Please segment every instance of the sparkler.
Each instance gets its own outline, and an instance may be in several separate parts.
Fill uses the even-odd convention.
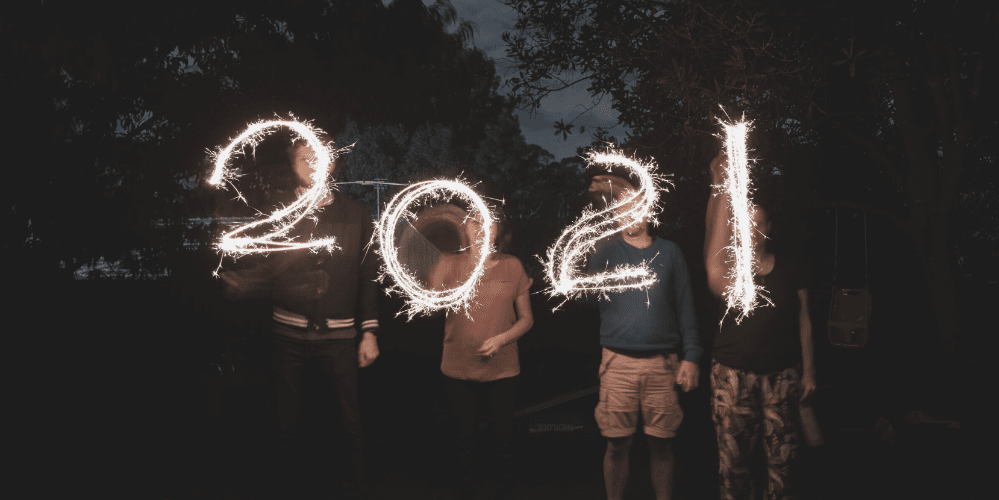
[[[633,224],[648,216],[652,224],[656,223],[654,216],[658,206],[658,196],[657,181],[662,180],[654,171],[657,167],[653,162],[643,163],[612,149],[602,153],[591,152],[586,159],[589,164],[604,164],[622,167],[634,173],[641,183],[636,190],[628,192],[618,200],[602,210],[587,209],[580,217],[566,229],[547,253],[547,262],[544,262],[546,277],[552,287],[548,291],[550,296],[561,295],[571,298],[590,292],[600,293],[646,288],[656,283],[656,276],[644,263],[636,266],[620,266],[598,274],[585,274],[579,269],[593,249],[597,241],[621,231],[618,221],[623,221],[625,226]]]
[[[405,307],[397,314],[408,313],[410,320],[416,315],[444,309],[450,311],[467,310],[475,296],[478,284],[485,271],[486,260],[491,252],[490,247],[492,239],[492,218],[485,202],[470,186],[458,180],[432,180],[409,185],[389,201],[378,224],[374,235],[384,262],[382,280],[387,274],[393,277],[394,283],[385,293],[395,291],[408,299]],[[449,200],[456,196],[465,199],[474,210],[476,218],[482,223],[478,241],[479,253],[477,263],[469,278],[458,287],[446,290],[426,289],[417,278],[399,262],[397,254],[396,229],[402,219],[417,217],[409,208],[421,200]]]
[[[766,290],[754,283],[754,260],[752,238],[752,233],[757,230],[754,221],[755,209],[751,199],[752,190],[746,141],[749,124],[744,120],[733,123],[720,122],[725,132],[725,151],[728,163],[721,188],[723,193],[728,198],[732,213],[732,217],[729,222],[733,229],[732,244],[727,248],[734,256],[734,264],[729,271],[730,284],[726,290],[727,312],[736,308],[739,312],[735,319],[737,324],[745,317],[749,315],[758,304],[760,296],[769,303],[769,299],[761,294]]]
[[[228,161],[239,147],[247,144],[254,148],[277,128],[285,127],[291,129],[296,135],[293,140],[305,140],[314,153],[310,160],[312,185],[290,205],[277,209],[268,217],[254,221],[223,233],[217,248],[225,254],[240,255],[308,248],[315,250],[322,248],[332,251],[337,248],[334,237],[295,242],[287,237],[291,229],[304,218],[313,214],[321,202],[331,194],[325,180],[334,159],[342,150],[334,150],[330,144],[325,144],[317,137],[324,132],[308,123],[291,120],[259,121],[251,125],[224,148],[210,153],[215,159],[215,168],[209,183],[216,186],[224,182],[236,189],[232,183],[236,176],[228,167]],[[263,226],[273,226],[272,230],[261,236],[254,237],[243,235],[248,231]],[[237,197],[245,203],[246,199],[236,190]]]

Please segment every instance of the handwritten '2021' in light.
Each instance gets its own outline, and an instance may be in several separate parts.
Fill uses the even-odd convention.
[[[589,165],[602,164],[630,171],[639,181],[639,185],[600,210],[589,208],[561,234],[553,246],[549,248],[544,266],[547,280],[551,286],[548,292],[551,296],[560,295],[568,299],[587,293],[598,293],[646,288],[656,283],[656,276],[646,264],[621,266],[599,273],[586,273],[581,270],[588,254],[592,251],[599,240],[621,231],[622,227],[631,225],[645,217],[655,224],[655,216],[658,206],[658,183],[660,179],[654,162],[642,162],[626,156],[618,151],[610,150],[605,152],[591,152],[586,158]]]
[[[767,300],[762,294],[765,290],[754,282],[754,260],[752,237],[753,232],[757,230],[754,220],[755,211],[752,199],[752,191],[747,144],[749,125],[745,120],[731,123],[720,122],[724,130],[724,149],[727,159],[721,191],[728,199],[732,214],[729,224],[732,228],[732,243],[727,249],[733,257],[733,263],[729,271],[730,283],[725,292],[727,312],[733,310],[739,311],[734,320],[739,323],[755,309],[761,297]]]
[[[400,313],[406,312],[411,317],[440,310],[456,311],[469,308],[475,296],[478,285],[485,270],[486,261],[489,255],[492,238],[492,217],[484,200],[470,186],[459,180],[432,180],[409,185],[389,201],[376,228],[375,235],[383,261],[383,274],[391,275],[394,282],[387,291],[394,291],[406,298],[406,305]],[[399,246],[396,240],[396,229],[403,220],[415,218],[413,207],[432,200],[445,201],[456,198],[462,199],[473,209],[468,217],[475,217],[480,223],[482,228],[478,234],[478,244],[472,246],[480,249],[476,265],[469,278],[459,286],[444,290],[427,289],[413,272],[400,263],[398,256]]]
[[[253,123],[225,147],[210,153],[214,158],[214,171],[208,183],[215,186],[227,183],[235,190],[239,199],[246,203],[245,199],[234,186],[235,174],[227,165],[234,154],[241,154],[246,147],[254,148],[265,138],[279,128],[289,128],[295,135],[294,140],[304,140],[314,153],[309,161],[312,169],[311,186],[292,203],[285,207],[277,209],[270,215],[223,233],[216,247],[225,254],[238,256],[248,254],[309,248],[314,249],[325,248],[328,252],[336,249],[335,239],[331,237],[312,239],[305,241],[294,241],[288,238],[289,233],[297,223],[313,214],[330,194],[326,179],[338,151],[333,149],[331,144],[324,143],[318,138],[323,132],[308,123],[294,120],[272,120]],[[248,236],[247,232],[260,227],[271,229],[260,236]]]

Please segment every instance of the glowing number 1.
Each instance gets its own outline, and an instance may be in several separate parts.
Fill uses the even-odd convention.
[[[326,180],[336,152],[318,138],[322,131],[313,127],[309,124],[292,120],[260,121],[251,125],[225,148],[211,153],[215,158],[215,168],[209,184],[218,185],[225,181],[231,184],[234,174],[227,168],[227,164],[235,149],[245,143],[255,146],[276,128],[287,127],[305,141],[315,154],[312,160],[313,172],[311,176],[312,186],[287,207],[275,210],[269,217],[246,224],[223,234],[217,247],[224,253],[235,255],[318,247],[323,247],[331,251],[336,248],[334,238],[325,238],[301,242],[292,241],[286,237],[293,226],[318,208],[321,201],[328,197],[330,193]],[[247,230],[266,225],[274,226],[272,230],[260,237],[242,236]],[[239,198],[246,201],[240,193]]]
[[[658,198],[654,163],[643,164],[612,150],[605,153],[592,153],[586,158],[590,164],[607,164],[628,169],[640,180],[640,184],[635,191],[630,191],[603,210],[587,210],[563,232],[556,242],[548,251],[545,269],[547,279],[551,285],[549,292],[550,296],[561,295],[569,298],[589,292],[619,291],[628,289],[645,288],[655,283],[657,277],[646,265],[622,266],[598,274],[585,274],[579,269],[584,262],[588,253],[592,251],[597,241],[621,231],[621,223],[628,225],[644,217],[653,217]]]
[[[731,273],[733,280],[726,292],[727,310],[737,309],[741,312],[735,319],[737,323],[752,312],[757,303],[757,293],[763,289],[754,283],[753,274],[754,259],[752,241],[752,232],[756,230],[754,223],[754,206],[750,198],[752,189],[749,171],[749,161],[746,142],[748,125],[744,120],[736,123],[720,122],[725,131],[725,151],[728,163],[722,187],[725,194],[728,198],[732,213],[733,241],[729,248],[734,254],[734,265]]]

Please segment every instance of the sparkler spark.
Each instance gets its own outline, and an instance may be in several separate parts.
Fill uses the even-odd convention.
[[[633,224],[648,216],[653,224],[657,223],[654,216],[658,208],[658,194],[657,181],[662,180],[655,172],[656,166],[653,162],[643,163],[612,149],[602,153],[592,152],[586,158],[589,164],[604,164],[622,167],[634,173],[640,181],[639,186],[602,210],[588,209],[566,229],[547,253],[547,262],[544,262],[546,277],[551,286],[547,291],[550,296],[563,295],[568,299],[592,292],[602,293],[632,289],[644,289],[656,283],[656,276],[644,263],[636,266],[620,266],[598,274],[585,274],[579,269],[598,241],[621,231],[618,221],[624,221],[625,226]]]
[[[471,187],[459,180],[434,180],[416,183],[408,186],[389,201],[377,226],[374,236],[377,240],[380,254],[383,258],[383,272],[381,278],[391,275],[395,282],[385,293],[395,291],[407,299],[406,305],[398,314],[407,313],[410,320],[416,315],[441,310],[467,310],[475,296],[478,285],[485,270],[486,260],[491,252],[490,245],[492,238],[492,218],[485,202]],[[399,262],[396,238],[396,227],[405,218],[416,218],[409,208],[422,200],[449,200],[455,197],[463,198],[474,210],[475,216],[481,223],[478,261],[469,278],[458,287],[446,290],[427,289],[408,269]]]
[[[225,254],[238,256],[248,254],[309,248],[315,251],[322,247],[330,251],[336,250],[335,238],[324,238],[306,241],[293,241],[287,237],[293,226],[306,217],[315,218],[314,213],[321,202],[331,194],[325,180],[335,157],[346,149],[334,150],[331,144],[325,144],[317,137],[324,132],[308,123],[292,120],[271,120],[252,124],[224,148],[209,153],[214,157],[215,169],[209,183],[216,186],[226,182],[236,190],[237,197],[245,203],[246,199],[239,192],[232,183],[236,176],[227,165],[234,152],[243,150],[240,146],[249,145],[254,148],[277,128],[285,127],[290,129],[296,134],[294,140],[305,140],[314,153],[310,161],[313,172],[310,177],[312,181],[311,187],[288,206],[275,210],[269,217],[248,223],[224,233],[216,247]],[[272,230],[261,236],[254,237],[243,235],[248,231],[263,226],[273,226]]]
[[[731,283],[726,290],[727,311],[734,309],[740,311],[735,320],[737,324],[744,318],[749,315],[758,304],[761,297],[769,303],[769,299],[761,294],[766,290],[754,283],[754,261],[752,235],[757,229],[754,222],[755,209],[751,199],[752,191],[747,147],[746,140],[749,124],[744,120],[732,123],[720,122],[725,132],[724,142],[728,163],[721,188],[722,192],[728,199],[732,213],[732,217],[729,222],[733,229],[732,244],[726,249],[734,255],[734,263],[729,272]]]

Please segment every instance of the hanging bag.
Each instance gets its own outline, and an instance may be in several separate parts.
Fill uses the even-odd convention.
[[[833,346],[844,348],[858,349],[863,347],[867,344],[869,337],[869,324],[872,311],[872,297],[868,288],[867,234],[866,213],[864,211],[864,239],[865,273],[864,288],[850,288],[842,287],[838,281],[838,207],[836,213],[833,287],[828,325],[828,334],[830,342]]]

